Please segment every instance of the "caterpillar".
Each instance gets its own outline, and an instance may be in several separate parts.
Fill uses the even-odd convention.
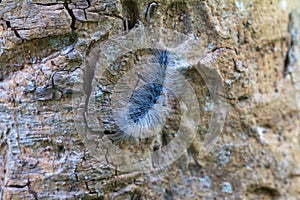
[[[154,135],[158,133],[164,124],[167,110],[165,109],[166,100],[164,96],[167,69],[172,62],[170,52],[158,49],[150,51],[152,55],[147,64],[138,68],[135,74],[136,80],[132,85],[134,85],[130,96],[126,97],[128,87],[122,87],[128,84],[127,78],[119,80],[117,86],[116,84],[114,93],[118,94],[114,98],[119,100],[117,107],[113,101],[114,113],[114,117],[124,137],[123,138],[129,137],[140,138],[146,138]]]
[[[201,42],[194,38],[167,30],[155,30],[142,27],[137,27],[125,35],[112,37],[91,51],[87,59],[87,66],[94,70],[92,79],[86,85],[91,86],[87,96],[84,101],[79,97],[74,97],[73,106],[80,109],[85,101],[84,120],[81,116],[79,110],[76,123],[76,127],[80,132],[82,140],[99,161],[103,161],[103,164],[111,163],[123,171],[144,171],[157,169],[168,165],[181,156],[190,145],[197,134],[204,138],[204,154],[206,152],[205,148],[213,146],[224,122],[224,115],[220,115],[222,104],[218,99],[222,91],[221,78],[211,65],[205,66],[198,61],[203,58],[205,51],[201,51]],[[206,97],[213,100],[214,108],[206,113],[199,106],[204,105]],[[200,128],[198,122],[202,123]]]

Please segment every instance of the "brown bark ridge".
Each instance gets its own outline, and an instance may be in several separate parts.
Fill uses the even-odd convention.
[[[300,5],[289,0],[248,1],[244,0],[206,1],[156,1],[122,0],[118,1],[104,0],[54,0],[50,1],[38,0],[0,0],[0,195],[1,199],[219,199],[298,199],[300,195],[300,159],[299,146],[300,120],[299,116],[300,100],[300,72],[299,49]],[[88,66],[85,61],[86,56],[101,51],[101,46],[110,35],[128,33],[137,26],[161,27],[199,38],[206,52],[203,58],[218,70],[222,78],[226,92],[224,96],[230,107],[221,137],[210,153],[202,159],[200,151],[201,132],[207,128],[205,118],[200,119],[201,129],[190,147],[184,151],[183,155],[169,166],[154,172],[122,172],[110,161],[106,151],[96,157],[79,136],[74,117],[72,95],[79,91],[74,91],[74,84],[81,85],[84,92],[79,94],[89,103],[88,97],[92,91],[95,61]],[[200,107],[206,107],[199,100],[207,94],[200,80],[194,78],[194,71],[187,71],[186,75],[194,84]],[[167,143],[170,138],[166,137],[160,142]],[[85,122],[88,127],[94,124]],[[164,130],[168,134],[172,130]]]

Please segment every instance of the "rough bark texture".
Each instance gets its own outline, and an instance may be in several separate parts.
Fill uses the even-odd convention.
[[[199,1],[157,1],[158,5],[151,9],[150,1],[129,0],[119,1],[103,0],[53,1],[33,0],[0,0],[0,172],[0,195],[2,199],[114,199],[211,199],[215,198],[242,199],[299,199],[300,195],[300,120],[299,116],[300,98],[299,88],[300,80],[299,42],[300,8],[296,2],[276,1],[211,0]],[[209,53],[206,55],[220,72],[226,88],[226,98],[231,106],[222,135],[212,152],[203,159],[198,157],[197,139],[183,156],[164,170],[150,173],[121,173],[116,169],[101,165],[81,142],[74,124],[71,91],[73,82],[83,74],[87,75],[91,74],[84,64],[85,56],[101,41],[105,41],[108,36],[132,29],[136,23],[172,29],[201,38]]]

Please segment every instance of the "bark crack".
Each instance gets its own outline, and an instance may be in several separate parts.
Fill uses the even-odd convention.
[[[90,195],[91,194],[97,194],[97,192],[96,191],[92,191],[89,187],[88,182],[85,181],[84,183],[85,183],[86,188]]]
[[[91,4],[90,0],[86,0],[87,4],[88,2],[88,7],[87,7],[88,9],[91,5]]]
[[[38,196],[36,191],[32,190],[31,185],[31,181],[30,183],[29,178],[27,182],[25,185],[12,184],[5,186],[11,188],[16,188],[21,189],[26,187],[28,188],[28,192],[32,195],[33,195],[34,199],[37,200],[38,200]]]
[[[10,21],[6,20],[2,18],[0,18],[0,20],[4,21],[6,24],[7,28],[11,28],[11,26]]]
[[[23,185],[11,184],[6,186],[6,187],[13,188],[18,188],[19,189],[24,188],[28,185],[27,184]]]
[[[56,85],[54,79],[56,74],[60,72],[67,72],[67,74],[69,74],[77,70],[78,69],[82,69],[79,67],[77,67],[73,69],[65,69],[53,72],[51,76],[51,87],[53,90],[54,95],[56,93],[54,92],[59,92],[61,95],[57,97],[54,98],[54,100],[58,100],[65,97],[63,96],[65,95],[69,92],[68,91],[64,91],[63,89]],[[55,64],[54,66],[56,66]],[[72,90],[71,92],[73,92]]]
[[[17,38],[20,38],[23,42],[24,38],[21,37],[17,30],[18,29],[12,28],[13,31]]]
[[[62,3],[31,3],[35,5],[46,6],[51,6],[60,4]]]
[[[38,200],[38,196],[36,191],[32,190],[31,185],[31,183],[29,179],[28,180],[28,181],[26,185],[28,187],[28,191],[32,196],[33,194],[34,199],[37,200]]]
[[[76,22],[76,18],[72,10],[73,9],[70,9],[67,1],[65,2],[63,3],[65,4],[63,4],[69,14],[71,18],[71,23],[70,28],[71,26],[72,31],[76,30],[75,24]]]
[[[11,24],[9,20],[5,20],[4,18],[0,18],[0,20],[4,21],[6,25],[7,29],[11,29],[14,33],[16,37],[21,39],[23,42],[24,38],[21,37],[17,30],[16,28],[15,30],[15,28],[11,26]]]
[[[86,9],[90,8],[91,4],[90,0],[84,0],[87,2],[88,6],[83,9],[85,18],[87,21]]]

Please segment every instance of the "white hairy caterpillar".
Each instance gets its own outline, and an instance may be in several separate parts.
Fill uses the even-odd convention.
[[[113,163],[122,171],[140,170],[144,171],[158,169],[171,163],[178,158],[191,144],[199,129],[199,122],[205,123],[208,131],[204,132],[205,136],[203,147],[204,152],[215,143],[215,138],[219,135],[223,120],[223,115],[217,116],[222,106],[217,99],[222,88],[219,76],[213,68],[199,65],[199,61],[204,53],[201,49],[201,43],[193,37],[189,37],[166,30],[156,30],[137,27],[124,36],[113,37],[104,42],[89,55],[86,65],[94,67],[94,75],[91,81],[91,92],[84,101],[86,106],[84,113],[84,122],[79,113],[76,125],[84,142],[97,157],[105,163]],[[191,73],[196,76],[195,80],[199,80],[199,76],[203,78],[209,91],[214,105],[210,116],[218,121],[200,120],[200,109],[199,109],[202,86],[191,85],[189,81]],[[74,105],[78,107],[84,102],[79,98],[74,98]],[[159,143],[151,143],[154,138],[162,138]],[[189,70],[188,80],[185,76],[185,70]],[[84,131],[85,126],[90,130]],[[193,88],[197,88],[196,94]]]
[[[140,66],[134,74],[129,74],[120,79],[115,87],[112,98],[113,100],[112,106],[114,111],[114,118],[125,136],[137,138],[147,138],[157,134],[160,132],[166,121],[167,108],[166,107],[166,96],[167,90],[173,89],[167,87],[173,86],[180,83],[180,80],[171,80],[170,72],[172,72],[173,64],[174,64],[172,56],[167,50],[154,50],[152,58],[148,64]],[[127,79],[136,79],[132,83]],[[129,89],[128,87],[132,88],[134,89]]]

